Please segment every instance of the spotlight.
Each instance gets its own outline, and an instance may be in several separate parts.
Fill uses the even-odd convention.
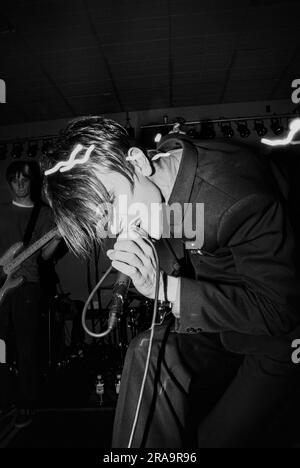
[[[179,117],[181,116],[177,117],[173,120],[173,124],[176,125],[174,124],[179,124],[180,128],[181,128],[185,125],[186,121],[187,120],[183,117]]]
[[[202,123],[201,134],[201,138],[204,139],[209,139],[207,140],[213,139],[217,136],[216,135],[213,124],[209,122],[204,122],[206,123]]]
[[[12,154],[12,158],[17,159],[18,159],[22,156],[23,150],[23,144],[21,143],[15,143],[13,146]]]
[[[185,135],[186,133],[183,128],[183,127],[185,123],[185,119],[181,117],[177,117],[173,123],[173,127],[172,128],[169,132],[169,134],[174,134],[176,135],[183,134]]]
[[[28,146],[27,157],[32,158],[36,157],[38,152],[38,143],[37,141],[33,141],[28,144]]]
[[[260,141],[264,144],[271,146],[286,146],[290,144],[299,144],[299,142],[295,141],[294,138],[300,130],[300,118],[296,118],[298,119],[295,119],[289,123],[289,133],[287,137],[286,138],[273,140],[264,138]]]
[[[224,138],[229,139],[233,138],[234,136],[234,131],[230,123],[221,123],[220,126],[221,130],[223,134]]]
[[[6,159],[7,149],[7,145],[5,144],[0,144],[0,160],[4,160]]]
[[[150,123],[151,127],[142,128],[139,140],[143,147],[148,150],[152,149],[156,149],[157,146],[161,141],[164,136],[168,134],[168,127],[163,126],[163,127],[158,124],[154,123]]]
[[[239,122],[237,125],[237,129],[242,139],[243,138],[247,138],[249,137],[251,132],[250,131],[247,125],[246,121],[242,122]]]
[[[281,123],[280,119],[276,118],[273,118],[271,121],[271,128],[274,134],[276,135],[280,135],[284,132],[284,128],[282,124]]]
[[[155,143],[159,143],[160,142],[162,138],[162,134],[161,133],[157,133],[155,136],[154,141]]]
[[[254,127],[254,128],[257,133],[259,137],[263,137],[268,133],[268,129],[265,126],[263,121],[261,120],[255,120]]]

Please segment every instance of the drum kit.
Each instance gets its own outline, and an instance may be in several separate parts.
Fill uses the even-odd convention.
[[[89,407],[100,406],[114,407],[116,403],[118,394],[118,388],[127,350],[132,340],[141,333],[149,329],[152,321],[154,301],[144,298],[135,291],[130,289],[122,314],[111,333],[103,339],[91,339],[84,333],[80,322],[83,303],[73,304],[64,295],[55,297],[50,311],[49,326],[49,358],[43,373],[44,388],[43,397],[48,406],[54,405],[68,405]],[[108,304],[102,310],[92,309],[88,311],[87,318],[89,328],[94,329],[97,333],[107,328]],[[156,321],[159,326],[171,312],[171,308],[165,303],[158,303]],[[99,388],[100,376],[105,389],[99,404]]]
[[[123,365],[127,349],[130,343],[136,336],[150,328],[152,321],[153,314],[154,300],[144,298],[135,290],[131,288],[128,293],[127,299],[121,316],[118,320],[116,326],[107,338],[89,341],[82,329],[79,334],[81,309],[84,303],[72,305],[70,300],[60,296],[56,297],[49,315],[49,368],[65,368],[73,359],[82,358],[87,347],[96,347],[105,349],[105,354],[110,350],[118,368]],[[91,327],[98,332],[105,328],[107,323],[107,315],[108,306],[102,310],[90,310],[88,316],[91,322]],[[166,317],[171,314],[171,307],[169,303],[158,301],[157,314],[155,322],[158,325],[162,324]],[[107,286],[102,289],[111,290],[113,286]],[[72,322],[71,331],[67,323],[70,324],[70,318]],[[74,333],[75,325],[78,332]],[[62,326],[57,326],[57,323],[62,324]],[[74,336],[78,339],[74,342]],[[77,314],[73,311],[77,309]],[[59,336],[57,330],[60,330]]]

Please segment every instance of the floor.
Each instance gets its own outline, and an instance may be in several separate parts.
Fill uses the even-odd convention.
[[[114,410],[109,408],[99,409],[92,408],[70,409],[63,409],[48,409],[38,410],[33,419],[32,423],[24,429],[15,429],[12,423],[8,428],[8,425],[6,433],[0,441],[0,448],[110,448],[114,414]]]
[[[117,398],[115,387],[115,376],[116,372],[113,359],[108,359],[102,348],[85,354],[83,358],[77,358],[66,361],[63,365],[55,367],[40,377],[38,408],[32,422],[28,427],[21,429],[15,429],[14,422],[17,412],[13,410],[0,417],[0,448],[106,448],[110,448],[111,444],[113,421]],[[105,384],[105,392],[102,407],[99,406],[99,399],[95,390],[96,377],[100,372],[103,376]],[[11,377],[11,385],[8,394],[13,404],[15,391],[15,377]]]

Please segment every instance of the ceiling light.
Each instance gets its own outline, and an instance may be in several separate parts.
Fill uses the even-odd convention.
[[[271,128],[274,134],[276,135],[280,135],[284,132],[284,128],[282,124],[281,125],[281,120],[278,118],[273,118],[271,121]]]
[[[299,144],[299,142],[295,141],[294,138],[298,133],[300,130],[300,118],[295,119],[289,123],[289,133],[287,137],[285,138],[273,140],[264,138],[260,141],[264,144],[271,146],[286,146],[290,144]]]
[[[259,137],[263,137],[268,133],[268,129],[265,126],[263,121],[261,120],[255,120],[254,127],[254,128],[257,133]]]
[[[157,133],[155,136],[154,141],[155,143],[159,143],[160,142],[162,138],[162,134],[161,133]]]
[[[224,138],[229,139],[233,138],[234,136],[234,131],[230,123],[221,123],[220,127],[223,134]]]
[[[239,133],[241,138],[247,138],[249,137],[251,133],[247,125],[246,121],[242,121],[244,122],[239,122],[237,125],[237,129]]]

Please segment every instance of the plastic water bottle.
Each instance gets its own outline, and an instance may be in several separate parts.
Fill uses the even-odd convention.
[[[117,374],[116,379],[115,387],[116,391],[116,394],[119,395],[121,382],[121,374]]]
[[[104,389],[104,382],[101,374],[97,376],[96,385],[96,394],[98,398],[98,402],[99,406],[101,406],[103,405]]]

